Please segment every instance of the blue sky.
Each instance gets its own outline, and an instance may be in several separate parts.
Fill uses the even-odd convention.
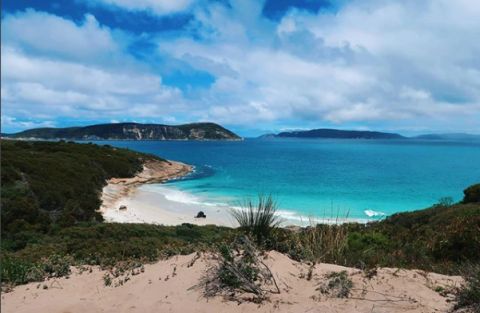
[[[94,123],[131,121],[175,124],[198,121],[218,122],[246,136],[285,130],[327,127],[395,131],[407,134],[431,132],[461,132],[480,133],[480,9],[477,0],[389,0],[297,0],[230,0],[203,1],[187,0],[65,0],[51,1],[3,0],[2,5],[2,132],[12,132],[34,127],[58,127],[84,125]]]

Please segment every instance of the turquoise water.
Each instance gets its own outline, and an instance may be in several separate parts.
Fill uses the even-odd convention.
[[[295,212],[304,216],[346,216],[357,219],[376,218],[398,212],[425,208],[435,203],[442,197],[452,197],[456,202],[462,198],[462,190],[469,185],[480,181],[480,142],[438,142],[403,140],[393,141],[369,140],[285,139],[248,139],[238,142],[209,141],[205,142],[179,141],[119,141],[97,142],[155,154],[169,159],[182,161],[196,166],[196,172],[185,179],[166,184],[212,203],[225,203],[229,205],[237,205],[246,198],[255,197],[260,193],[274,195],[281,209]]]

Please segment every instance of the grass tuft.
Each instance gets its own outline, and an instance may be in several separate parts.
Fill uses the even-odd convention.
[[[277,204],[274,200],[271,195],[267,196],[259,195],[257,203],[251,200],[247,200],[242,208],[243,209],[232,209],[231,214],[238,223],[241,229],[245,231],[249,234],[254,237],[257,244],[264,244],[266,240],[270,239],[272,232],[280,225],[281,220],[277,213]]]

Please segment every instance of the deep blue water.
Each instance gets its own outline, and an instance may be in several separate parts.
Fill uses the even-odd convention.
[[[201,197],[210,202],[220,202],[236,205],[247,198],[256,197],[259,193],[275,195],[281,209],[294,211],[302,215],[326,216],[347,215],[352,218],[367,218],[366,210],[389,214],[428,207],[435,203],[442,197],[452,197],[456,202],[462,198],[464,188],[480,181],[480,142],[442,142],[403,140],[396,141],[370,140],[280,139],[248,139],[240,142],[209,141],[205,142],[187,141],[119,141],[97,142],[155,154],[169,159],[182,161],[196,166],[197,172],[186,179],[168,183],[172,186]]]

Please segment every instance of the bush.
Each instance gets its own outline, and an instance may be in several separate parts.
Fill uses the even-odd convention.
[[[465,281],[465,285],[461,288],[459,290],[456,296],[457,303],[455,309],[464,308],[469,308],[472,312],[476,313],[480,313],[480,264],[476,264],[474,265],[470,265],[466,267],[463,274]]]
[[[1,277],[2,285],[7,284],[12,286],[27,283],[33,281],[42,281],[45,275],[43,271],[40,267],[33,263],[22,260],[20,258],[12,257],[8,255],[3,255],[1,263]]]
[[[348,274],[345,270],[340,272],[332,272],[326,276],[326,282],[320,285],[316,290],[320,291],[323,294],[330,295],[328,296],[339,298],[348,298],[351,290],[353,286],[352,280],[348,276]]]
[[[473,185],[464,190],[464,196],[463,203],[476,203],[480,202],[480,184],[477,184]]]
[[[16,236],[15,244],[19,250],[23,248],[28,242],[20,242],[16,234],[23,232],[46,233],[58,226],[62,228],[69,227],[81,222],[103,221],[102,216],[97,211],[101,204],[99,195],[107,179],[114,177],[131,177],[141,170],[144,161],[154,159],[160,161],[164,160],[154,156],[106,146],[60,142],[32,142],[7,140],[1,142],[1,227],[2,239],[12,240]]]
[[[71,272],[70,268],[73,264],[73,260],[71,257],[54,254],[42,260],[41,264],[43,268],[44,273],[50,277],[61,277],[69,275]]]
[[[435,206],[442,207],[448,207],[453,205],[454,203],[453,198],[451,197],[443,197],[439,199],[437,204],[435,204]]]
[[[281,221],[277,213],[277,205],[271,196],[265,196],[259,195],[257,204],[250,200],[246,201],[246,202],[242,209],[234,209],[230,212],[240,226],[241,229],[254,237],[257,244],[264,244],[266,240],[271,239],[272,232],[278,227]]]
[[[207,272],[197,287],[204,288],[203,292],[206,297],[211,297],[219,295],[225,296],[230,300],[241,301],[241,294],[246,293],[254,296],[253,302],[261,302],[267,298],[269,293],[281,293],[273,275],[267,265],[261,261],[261,252],[257,249],[247,236],[242,236],[237,238],[230,244],[220,246],[217,253],[217,263],[212,266]]]
[[[300,260],[307,260],[315,263],[319,262],[336,263],[343,262],[345,250],[347,248],[348,228],[343,225],[331,225],[320,224],[289,232],[289,234],[285,234],[285,231],[278,231],[274,238],[275,249],[281,252],[288,253],[293,259]]]

